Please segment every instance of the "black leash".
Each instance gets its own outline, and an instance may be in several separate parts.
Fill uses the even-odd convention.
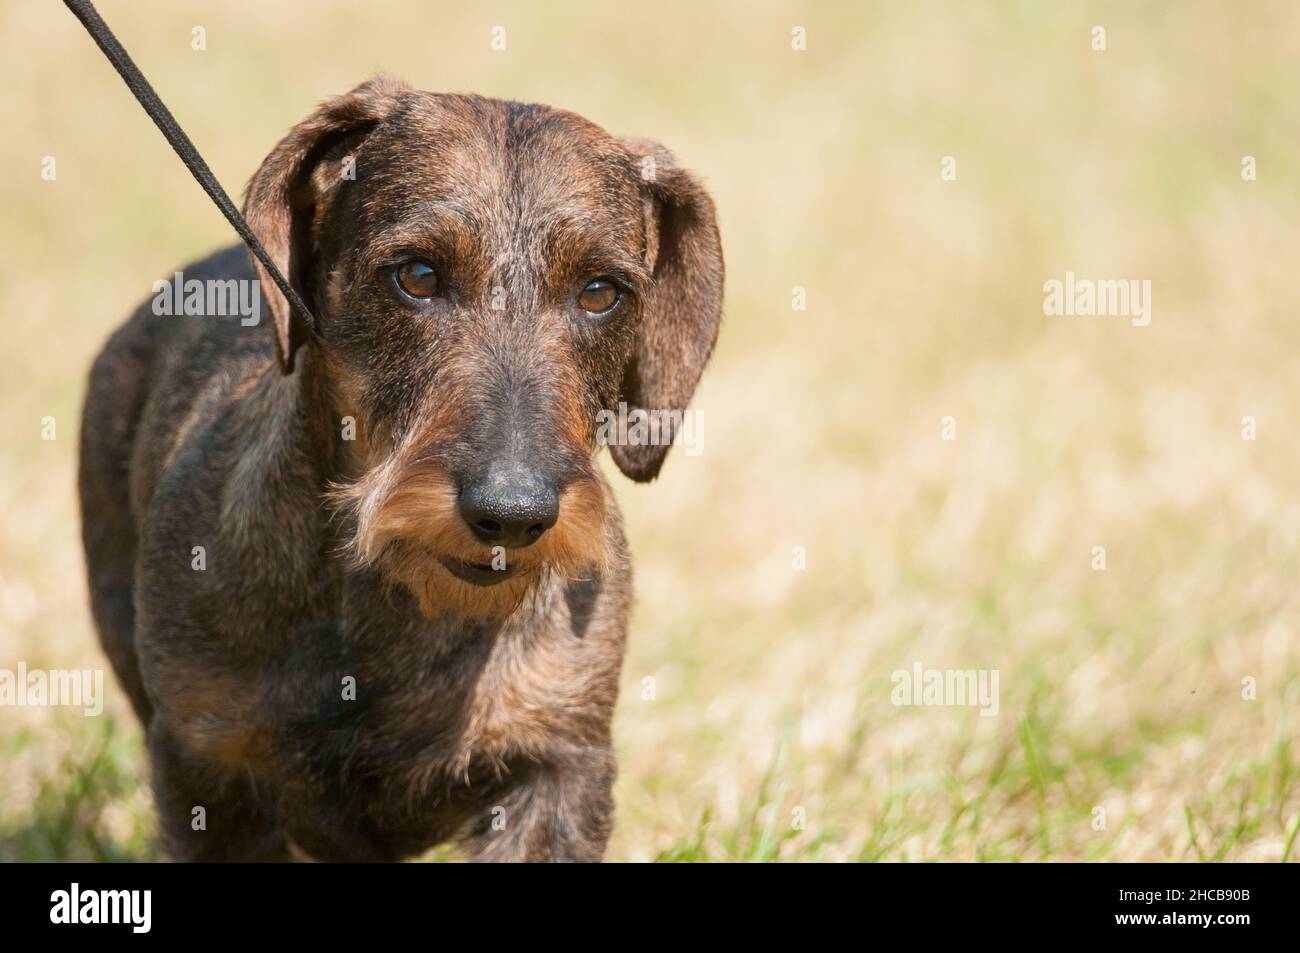
[[[288,301],[293,312],[310,333],[316,330],[315,318],[278,268],[213,174],[202,157],[89,0],[64,0],[65,4],[79,20],[120,75],[128,87],[197,181],[231,224],[252,253],[266,269]]]

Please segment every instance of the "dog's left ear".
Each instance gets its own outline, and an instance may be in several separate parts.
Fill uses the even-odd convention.
[[[293,128],[268,155],[247,186],[243,215],[269,255],[297,293],[319,318],[318,304],[310,299],[307,280],[315,251],[313,225],[319,209],[346,180],[342,166],[326,170],[324,161],[333,156],[340,158],[392,111],[402,95],[411,90],[405,83],[387,76],[377,76],[343,95],[322,103],[313,114]],[[253,256],[253,262],[263,298],[272,315],[277,353],[282,372],[292,372],[295,354],[308,333],[263,265]]]
[[[646,221],[646,259],[652,270],[653,284],[645,299],[633,354],[625,370],[620,400],[626,401],[630,413],[659,413],[661,421],[680,419],[677,414],[685,411],[712,351],[719,331],[723,292],[724,264],[713,202],[694,176],[677,166],[671,153],[659,144],[640,140],[623,140],[624,145],[631,153],[642,181]],[[637,481],[650,481],[658,475],[670,446],[669,438],[652,445],[611,445],[611,455],[624,474]],[[666,427],[661,436],[671,437]]]

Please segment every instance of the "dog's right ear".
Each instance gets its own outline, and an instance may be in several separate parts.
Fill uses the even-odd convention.
[[[317,166],[333,151],[350,148],[392,112],[402,95],[411,90],[405,83],[387,76],[378,76],[323,104],[310,116],[296,126],[276,145],[247,185],[243,215],[269,255],[296,292],[319,318],[318,305],[307,294],[307,281],[314,252],[313,221],[320,206],[329,199],[329,192],[346,181],[341,167],[335,175],[313,176]],[[270,311],[281,371],[291,373],[297,348],[303,344],[308,333],[263,265],[253,256],[253,262],[264,302]]]

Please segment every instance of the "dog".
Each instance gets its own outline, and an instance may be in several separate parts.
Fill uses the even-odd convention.
[[[400,860],[449,842],[481,861],[596,861],[603,857],[613,818],[611,729],[631,599],[630,561],[618,509],[598,466],[597,416],[625,404],[633,415],[686,409],[717,340],[725,274],[714,205],[699,181],[656,143],[618,139],[578,115],[545,106],[418,90],[381,75],[322,105],[275,146],[247,186],[244,217],[317,321],[305,326],[261,264],[237,246],[183,269],[185,282],[256,282],[268,319],[160,314],[147,302],[112,336],[91,370],[82,424],[79,484],[92,613],[105,651],[145,730],[163,846],[177,861]],[[635,482],[657,477],[673,435],[609,447],[614,464]]]

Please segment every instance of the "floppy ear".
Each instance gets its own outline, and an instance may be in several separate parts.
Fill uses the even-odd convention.
[[[677,166],[670,152],[655,143],[626,139],[623,144],[630,150],[642,176],[647,223],[647,261],[652,270],[653,284],[643,303],[642,316],[632,356],[625,370],[620,399],[627,402],[629,415],[639,412],[673,413],[685,411],[716,341],[720,322],[724,276],[723,258],[713,202],[694,176]],[[611,455],[624,474],[638,482],[656,478],[669,449],[668,430],[656,445],[611,445]]]
[[[410,88],[392,77],[377,76],[343,95],[321,104],[313,114],[293,128],[272,150],[248,184],[243,214],[270,256],[295,291],[318,317],[317,304],[309,298],[307,280],[315,251],[312,226],[319,208],[345,181],[342,166],[326,174],[313,175],[319,165],[333,153],[338,157],[391,112],[399,97]],[[308,332],[262,264],[251,255],[263,299],[271,313],[280,368],[286,374],[292,371],[296,350],[306,340]]]

